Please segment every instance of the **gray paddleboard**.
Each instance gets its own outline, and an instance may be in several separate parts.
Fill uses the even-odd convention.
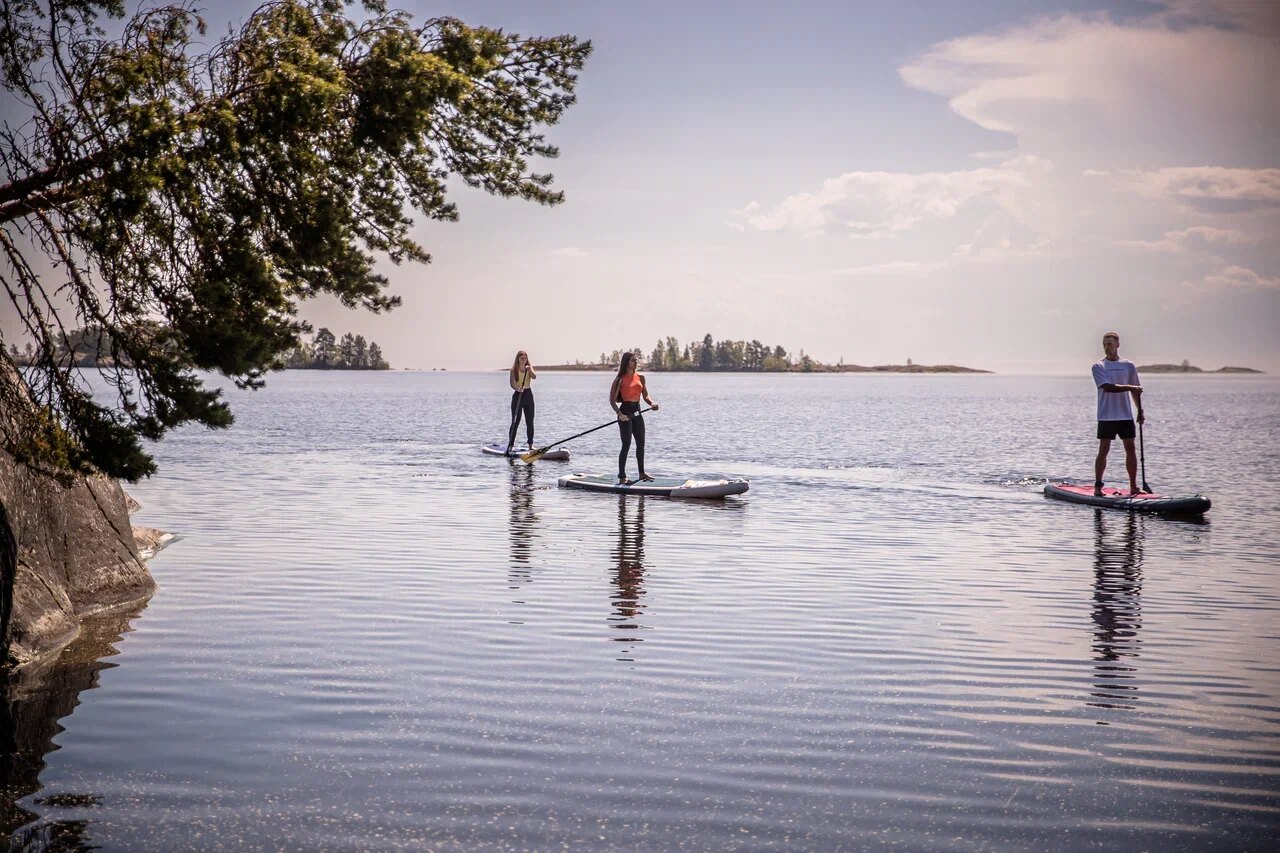
[[[508,454],[505,444],[488,444],[480,449],[486,454],[510,458],[518,458],[527,451],[517,447]],[[538,458],[553,461],[566,461],[570,460],[570,452],[566,449],[554,449]]]
[[[731,495],[745,493],[749,488],[749,482],[744,479],[699,480],[681,477],[663,477],[645,482],[638,482],[628,485],[618,483],[615,477],[600,475],[575,474],[560,477],[558,483],[560,487],[607,493],[640,495],[677,498],[721,498]]]

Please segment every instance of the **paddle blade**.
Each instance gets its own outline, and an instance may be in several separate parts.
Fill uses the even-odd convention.
[[[520,456],[521,460],[527,463],[534,461],[542,457],[546,453],[549,448],[544,447],[525,453]]]

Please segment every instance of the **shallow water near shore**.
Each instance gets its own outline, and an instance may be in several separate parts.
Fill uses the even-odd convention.
[[[525,464],[480,454],[479,445],[504,439],[509,396],[502,373],[281,373],[261,393],[228,392],[239,420],[229,432],[185,428],[158,446],[159,475],[128,490],[144,505],[133,520],[180,536],[150,564],[160,589],[150,602],[71,650],[77,669],[20,718],[17,739],[44,756],[17,799],[1,803],[14,849],[543,849],[564,845],[604,849],[856,849],[894,845],[933,849],[1264,849],[1280,826],[1280,381],[1267,378],[1147,376],[1146,477],[1158,492],[1209,494],[1215,504],[1204,522],[1137,516],[1045,500],[1045,478],[1092,479],[1093,390],[1086,370],[1081,377],[649,375],[661,411],[647,416],[649,473],[749,477],[750,492],[718,503],[622,497],[556,489],[561,473],[613,473],[618,439],[612,426],[571,444],[572,462]],[[607,374],[543,374],[535,386],[539,445],[609,420]],[[1122,486],[1123,452],[1115,447],[1108,483]]]

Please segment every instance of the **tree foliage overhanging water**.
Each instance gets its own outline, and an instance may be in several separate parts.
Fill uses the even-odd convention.
[[[562,200],[549,175],[530,170],[529,159],[559,154],[542,134],[568,107],[591,45],[568,34],[534,39],[438,17],[417,25],[379,0],[364,0],[361,15],[340,0],[267,0],[237,29],[205,49],[205,23],[190,5],[143,6],[109,38],[99,18],[125,18],[122,0],[12,1],[0,12],[0,86],[24,108],[21,119],[0,125],[0,282],[34,351],[21,373],[0,339],[0,396],[15,420],[4,422],[4,446],[20,458],[74,470],[97,469],[135,481],[156,468],[141,443],[188,421],[224,428],[233,416],[218,391],[204,387],[195,370],[216,371],[251,389],[311,330],[296,314],[299,302],[325,293],[377,313],[397,306],[375,262],[429,261],[430,255],[410,237],[411,211],[438,221],[458,218],[445,193],[450,177],[497,195],[553,204]],[[108,331],[110,352],[98,361],[114,391],[111,404],[94,401],[68,354],[67,335],[78,326]]]

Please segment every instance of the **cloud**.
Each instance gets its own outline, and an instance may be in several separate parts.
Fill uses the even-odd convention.
[[[1255,169],[1203,166],[1199,167],[1174,167],[1151,170],[1125,170],[1114,178],[1120,185],[1146,198],[1175,201],[1199,210],[1226,213],[1280,207],[1280,168],[1263,168]]]
[[[552,254],[557,257],[576,258],[584,258],[589,255],[586,251],[577,247],[564,247],[553,251]]]
[[[1160,240],[1154,241],[1129,240],[1117,241],[1116,245],[1120,247],[1174,254],[1178,254],[1193,251],[1207,252],[1224,247],[1239,247],[1256,245],[1260,240],[1238,230],[1219,228],[1208,226],[1194,226],[1185,229],[1166,232]]]
[[[1269,290],[1280,290],[1280,276],[1266,277],[1248,268],[1231,265],[1207,276],[1199,282],[1184,282],[1184,286],[1200,289],[1218,290],[1225,289]]]
[[[1280,105],[1280,88],[1273,83],[1277,61],[1276,27],[1256,26],[1258,19],[1271,23],[1278,13],[1249,8],[1276,4],[1177,3],[1144,18],[1117,20],[1108,14],[1066,15],[1041,19],[993,33],[975,34],[941,42],[899,68],[900,78],[909,86],[945,97],[954,112],[984,128],[1016,135],[1022,149],[1053,157],[1099,161],[1151,156],[1241,161],[1272,157]]]
[[[1201,24],[1239,29],[1272,35],[1280,35],[1280,6],[1268,0],[1164,0],[1165,9],[1155,16],[1171,25]]]
[[[809,237],[832,233],[859,239],[875,240],[896,237],[927,222],[951,219],[966,207],[981,202],[991,203],[1021,221],[1023,206],[1018,199],[1032,188],[1037,177],[1051,170],[1049,162],[1021,154],[996,165],[961,171],[916,173],[873,171],[852,171],[824,181],[818,191],[793,194],[769,209],[754,201],[736,212],[750,229],[767,232],[786,231]]]

